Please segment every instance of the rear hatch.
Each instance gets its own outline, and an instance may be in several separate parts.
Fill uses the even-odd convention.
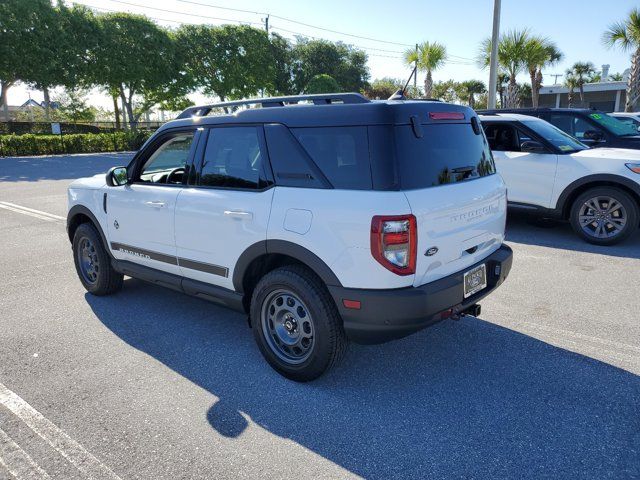
[[[464,108],[453,114],[449,107],[445,113],[431,112],[426,117],[421,114],[419,123],[414,116],[410,125],[395,125],[396,155],[399,181],[417,221],[417,258],[414,285],[419,286],[465,269],[477,263],[499,248],[504,239],[506,215],[506,188],[500,176],[496,174],[495,167],[484,133],[471,110]]]

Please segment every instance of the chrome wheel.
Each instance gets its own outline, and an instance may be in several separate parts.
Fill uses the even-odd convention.
[[[77,253],[78,264],[80,267],[80,271],[85,281],[90,284],[94,284],[97,282],[100,268],[97,251],[95,246],[89,238],[83,236],[78,245]]]
[[[279,289],[270,293],[264,300],[261,311],[261,324],[266,342],[270,349],[278,358],[287,363],[293,365],[302,363],[309,358],[313,350],[314,342],[314,323],[308,308],[297,296],[288,290]]]
[[[578,217],[579,225],[586,234],[592,237],[600,239],[613,238],[620,234],[625,228],[628,219],[626,210],[622,203],[610,196],[597,196],[587,200],[581,205]]]

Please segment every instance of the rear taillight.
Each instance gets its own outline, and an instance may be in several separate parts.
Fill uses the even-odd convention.
[[[377,261],[387,269],[399,275],[410,275],[415,273],[417,245],[417,234],[416,219],[414,215],[403,215],[399,216],[374,216],[371,225],[370,241],[372,254]]]

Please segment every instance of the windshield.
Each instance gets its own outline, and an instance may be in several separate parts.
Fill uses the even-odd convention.
[[[583,150],[590,148],[589,147],[553,125],[545,121],[533,120],[522,121],[523,124],[553,145],[563,153],[571,153]]]
[[[638,135],[637,129],[632,126],[604,113],[597,112],[589,114],[589,117],[601,126],[611,133],[617,136],[632,136]]]

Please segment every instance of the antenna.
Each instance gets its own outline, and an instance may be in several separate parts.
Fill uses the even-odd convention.
[[[402,89],[398,89],[393,95],[388,98],[388,100],[403,100],[406,98],[405,95],[406,90],[411,80],[414,76],[415,75],[417,75],[417,64],[416,64],[413,69],[403,88]]]

